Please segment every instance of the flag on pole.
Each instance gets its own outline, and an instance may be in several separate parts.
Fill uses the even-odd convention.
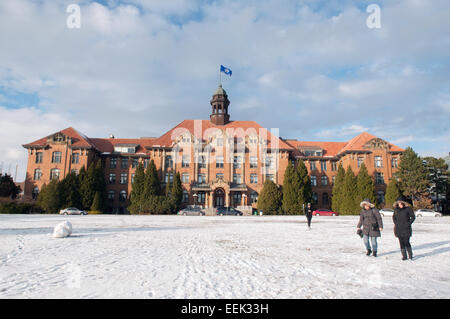
[[[220,70],[220,72],[222,72],[231,77],[232,73],[232,70],[228,68],[223,66],[224,65],[221,65]]]

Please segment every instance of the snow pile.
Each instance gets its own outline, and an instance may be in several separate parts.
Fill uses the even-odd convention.
[[[54,229],[53,236],[55,238],[62,238],[69,237],[72,233],[72,224],[68,221],[64,221],[56,226]]]

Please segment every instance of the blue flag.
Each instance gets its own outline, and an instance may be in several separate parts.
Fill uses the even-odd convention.
[[[232,70],[223,66],[222,64],[220,70],[220,71],[231,77],[232,73]]]

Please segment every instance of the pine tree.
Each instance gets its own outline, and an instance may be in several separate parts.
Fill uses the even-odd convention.
[[[401,195],[396,178],[392,178],[389,182],[386,189],[385,202],[385,206],[388,207],[392,207],[395,202],[400,195]]]
[[[20,187],[15,184],[12,177],[10,175],[6,174],[2,175],[0,172],[0,197],[8,197],[12,199],[15,199],[20,192],[21,191]]]
[[[367,169],[364,163],[361,164],[360,170],[357,176],[357,193],[356,200],[360,202],[359,203],[365,199],[369,199],[371,203],[375,203],[376,201],[375,192],[375,188],[374,183],[372,178],[368,173]]]
[[[283,195],[282,205],[284,213],[290,215],[299,214],[301,211],[299,204],[300,197],[298,192],[301,191],[301,188],[299,176],[297,172],[290,161],[284,175],[282,191]]]
[[[46,213],[51,214],[57,214],[62,207],[60,193],[61,195],[61,188],[60,183],[57,179],[52,179],[49,184],[43,186],[38,196],[37,203]]]
[[[336,212],[341,212],[342,210],[343,195],[342,191],[345,177],[345,170],[343,167],[342,163],[340,163],[338,169],[333,188],[332,193],[332,210]]]
[[[352,168],[349,166],[345,174],[344,181],[342,189],[342,204],[340,213],[346,215],[357,214],[359,211],[359,205],[360,201],[358,201],[357,196],[358,196],[357,189],[357,179],[353,172]]]
[[[89,210],[92,204],[92,202],[94,198],[96,190],[95,187],[95,164],[91,163],[88,168],[82,179],[80,187],[80,191],[82,202],[82,209],[87,210]]]
[[[61,199],[61,203],[62,207],[71,207],[82,208],[82,200],[80,192],[80,184],[78,176],[74,173],[69,173],[60,183]]]
[[[395,174],[398,179],[399,177],[399,187],[402,193],[406,196],[410,198],[413,202],[422,200],[422,197],[427,197],[427,190],[429,187],[428,173],[426,168],[421,158],[415,153],[411,147],[408,147],[405,151],[401,156],[401,159],[397,173]]]
[[[147,169],[145,173],[145,180],[144,193],[146,197],[160,195],[160,183],[157,170],[155,164],[153,160],[151,160]]]
[[[263,188],[258,198],[258,211],[263,211],[264,214],[279,214],[281,209],[282,203],[282,193],[274,182],[268,179],[263,183]]]
[[[172,207],[172,212],[176,212],[179,209],[182,202],[182,192],[183,192],[180,174],[181,173],[177,172],[174,178],[174,179],[171,191],[171,195],[170,199]]]
[[[144,210],[145,205],[144,202],[145,198],[144,194],[145,178],[145,173],[143,164],[140,162],[135,171],[134,181],[132,184],[132,190],[130,196],[130,203],[129,210],[131,214],[135,214],[142,213]]]
[[[298,203],[300,210],[302,209],[303,205],[306,205],[307,203],[311,203],[312,199],[312,191],[311,180],[306,167],[303,161],[304,160],[299,160],[297,164],[297,166],[296,170],[300,183],[299,194],[299,198]]]
[[[92,204],[90,208],[91,211],[97,212],[101,212],[103,207],[102,200],[102,196],[100,191],[97,191],[95,194]]]

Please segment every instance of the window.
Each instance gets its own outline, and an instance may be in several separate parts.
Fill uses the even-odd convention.
[[[131,176],[131,183],[134,183],[135,173],[132,173]]]
[[[337,162],[333,162],[331,163],[332,167],[332,171],[337,171]]]
[[[58,169],[51,169],[50,172],[50,178],[51,180],[55,179],[59,180],[60,174],[60,170]]]
[[[150,159],[146,158],[144,160],[144,168],[146,169],[148,166],[149,165]]]
[[[322,194],[322,205],[328,205],[329,203],[329,199],[328,192],[327,194],[326,192]]]
[[[189,195],[187,191],[185,190],[183,190],[182,195],[182,202],[184,203],[188,203],[189,201]]]
[[[110,168],[113,169],[117,167],[117,159],[116,157],[112,157],[111,159],[110,157]]]
[[[223,156],[220,156],[216,157],[216,168],[224,168],[224,158]]]
[[[266,157],[265,162],[265,166],[271,169],[275,168],[274,167],[274,162],[272,157]]]
[[[121,173],[120,176],[120,184],[127,184],[128,180],[128,174],[126,173]]]
[[[125,190],[121,190],[123,191],[120,191],[119,196],[119,201],[122,202],[126,201],[127,197],[127,192]]]
[[[326,176],[321,176],[321,185],[328,185],[328,177]]]
[[[384,184],[384,176],[382,172],[376,172],[375,175],[375,183],[378,184]]]
[[[357,166],[359,169],[364,161],[364,158],[362,157],[358,157],[357,160]]]
[[[129,167],[129,163],[128,158],[121,158],[121,168],[123,169],[127,169]]]
[[[206,183],[206,174],[200,173],[202,174],[198,174],[198,183]]]
[[[242,158],[239,156],[235,156],[233,162],[233,168],[241,168]]]
[[[376,168],[380,168],[383,167],[382,158],[381,156],[376,156],[375,159],[375,166]]]
[[[274,176],[273,174],[266,174],[266,180],[270,180],[274,182],[275,181]]]
[[[183,136],[182,139],[182,143],[191,143],[191,137],[189,136]]]
[[[316,170],[316,162],[315,161],[311,161],[310,164],[310,170],[312,171]]]
[[[318,197],[316,192],[312,192],[312,202],[313,204],[317,204],[318,200]]]
[[[61,163],[61,152],[53,152],[52,155],[52,163]]]
[[[79,170],[77,169],[72,169],[71,172],[72,174],[79,175]]]
[[[36,154],[35,163],[39,164],[42,163],[43,157],[43,153],[41,152],[37,152]]]
[[[393,168],[398,168],[398,160],[397,158],[393,158],[391,159],[392,167]]]
[[[382,191],[378,191],[376,195],[377,195],[377,203],[380,204],[384,203],[385,201],[385,193]]]
[[[241,174],[233,174],[233,183],[240,184],[242,183],[242,178]]]
[[[38,181],[39,180],[41,179],[42,173],[41,169],[35,169],[34,172],[34,180]]]
[[[250,183],[253,184],[257,184],[258,182],[258,175],[256,174],[250,174]]]
[[[115,196],[115,192],[113,190],[109,190],[108,193],[108,200],[110,201],[114,201]]]
[[[115,184],[116,180],[116,174],[114,173],[110,173],[109,176],[109,184]]]
[[[188,155],[183,155],[182,158],[182,167],[184,168],[188,168],[190,165],[190,156]]]
[[[136,168],[137,167],[139,163],[139,159],[137,158],[133,158],[132,161],[132,168]]]
[[[252,204],[253,203],[257,202],[258,194],[256,191],[254,191],[250,194],[250,199]]]
[[[324,161],[319,162],[321,163],[321,171],[326,171],[327,169],[327,163],[328,162]]]
[[[198,192],[197,196],[198,194],[197,199],[198,203],[203,204],[205,203],[205,193],[203,192]]]
[[[218,147],[222,147],[223,145],[223,139],[221,138],[217,138],[216,141],[216,146]]]
[[[311,185],[313,186],[317,186],[317,177],[313,175],[311,177]]]
[[[332,176],[332,185],[336,184],[335,183],[336,176]]]
[[[32,193],[32,199],[35,200],[37,199],[39,193],[39,189],[37,186],[33,188]]]
[[[242,198],[242,194],[240,192],[237,192],[233,193],[233,204],[236,206],[241,205]]]
[[[250,168],[257,168],[258,164],[258,158],[255,156],[251,156],[250,159]]]
[[[182,183],[189,183],[189,174],[187,173],[183,173],[181,177],[182,177]]]
[[[224,179],[224,174],[222,173],[217,173],[216,175],[216,179]]]
[[[165,173],[164,180],[165,183],[172,183],[173,181],[173,173]]]
[[[72,156],[72,164],[78,164],[79,162],[79,155],[81,154],[77,153],[73,153]]]
[[[172,157],[173,156],[169,155],[165,157],[165,166],[166,168],[170,168],[173,167],[173,162]]]
[[[198,167],[201,168],[206,168],[206,157],[202,155],[198,157]]]

